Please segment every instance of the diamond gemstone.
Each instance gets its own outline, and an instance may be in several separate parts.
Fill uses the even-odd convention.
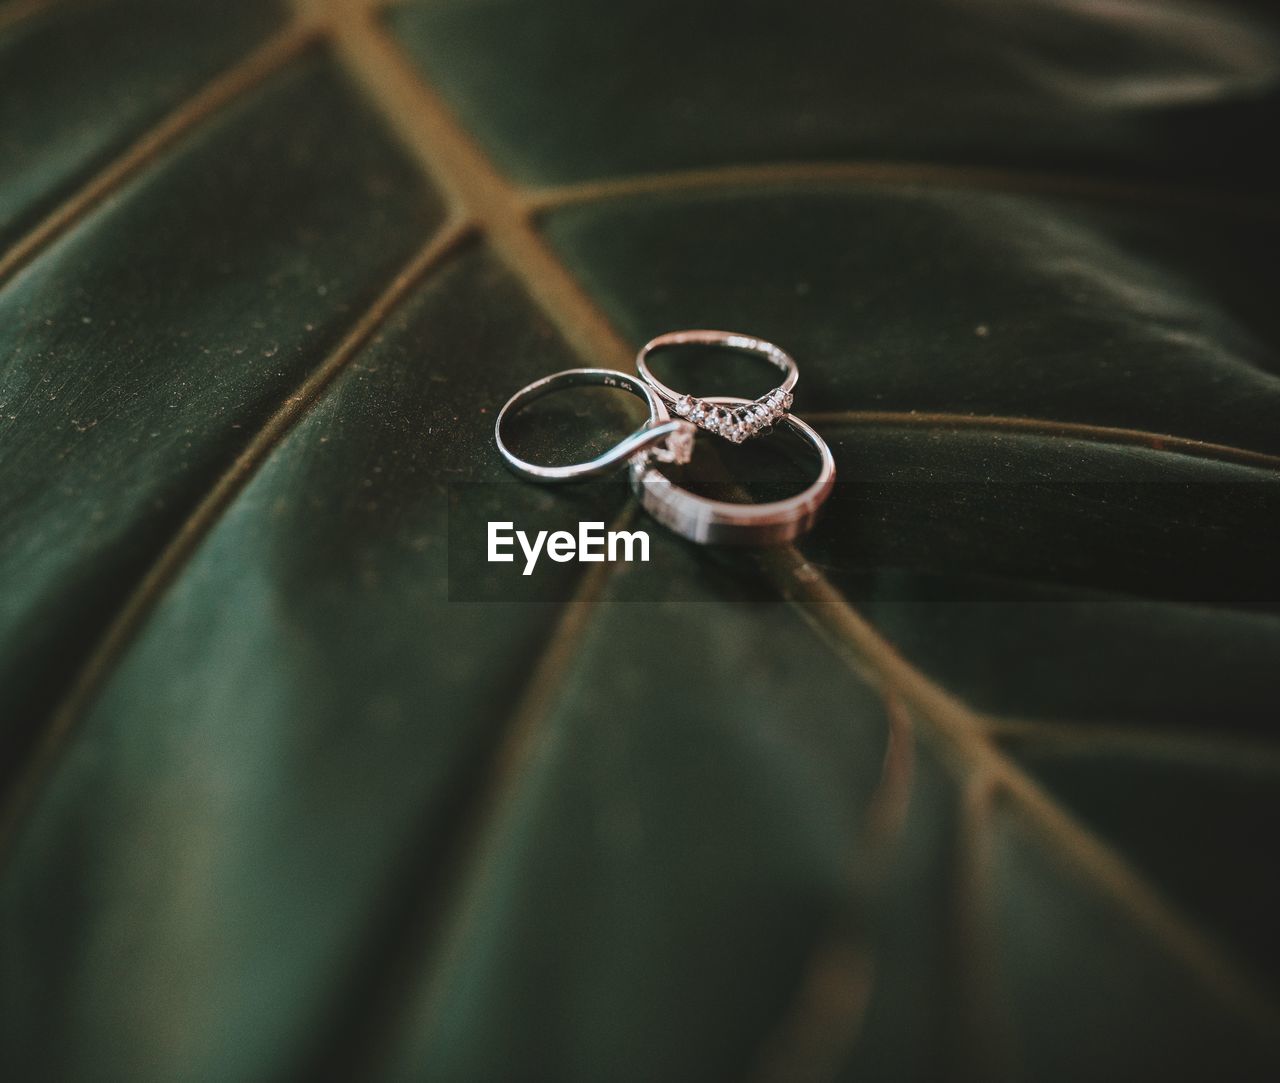
[[[667,437],[666,448],[672,462],[679,464],[684,464],[689,462],[692,456],[694,440],[694,430],[690,428],[683,428]]]

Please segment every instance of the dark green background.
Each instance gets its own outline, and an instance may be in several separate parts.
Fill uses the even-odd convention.
[[[1141,1079],[1270,1078],[1280,1071],[1280,946],[1275,933],[1280,619],[1275,568],[1280,419],[1275,133],[1280,129],[1280,17],[1260,2],[812,2],[421,0],[377,12],[354,0],[281,6],[261,0],[8,0],[0,15],[0,372],[0,1076],[16,1079]],[[494,411],[518,385],[572,363],[618,364],[649,335],[687,325],[738,328],[782,342],[802,364],[796,406],[832,443],[844,485],[799,550],[766,555],[697,549],[653,527],[654,561],[583,578],[581,565],[542,565],[574,603],[448,602],[450,484],[508,481],[490,439]],[[621,481],[583,493],[503,484],[508,519],[562,512],[643,526]],[[567,414],[553,430],[563,455],[583,420]],[[213,107],[190,108],[209,84],[231,78]]]

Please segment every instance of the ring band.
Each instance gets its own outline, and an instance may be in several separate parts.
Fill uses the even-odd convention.
[[[791,392],[798,380],[798,366],[791,356],[774,344],[747,334],[709,330],[687,330],[663,334],[651,340],[639,351],[636,361],[638,371],[676,415],[687,419],[699,427],[737,443],[759,434],[783,418],[793,401]],[[676,392],[654,376],[648,365],[648,355],[659,349],[677,345],[695,345],[718,346],[759,354],[786,374],[782,384],[756,400],[735,400],[741,404],[731,410],[724,408],[725,398],[701,398]]]
[[[649,385],[634,376],[608,369],[582,368],[565,370],[535,381],[514,394],[497,414],[494,430],[495,443],[510,469],[526,478],[543,482],[563,482],[610,473],[637,454],[646,452],[657,461],[681,463],[688,462],[692,447],[694,428],[689,422],[671,419],[663,402]],[[571,387],[597,385],[625,389],[643,399],[649,408],[649,418],[642,427],[596,458],[586,462],[561,466],[544,466],[528,462],[513,454],[504,443],[501,430],[507,415],[552,392]]]
[[[829,447],[823,438],[808,425],[793,415],[784,413],[781,422],[802,436],[817,452],[820,460],[819,476],[806,490],[783,500],[758,504],[737,504],[704,498],[678,486],[653,466],[648,455],[642,455],[633,460],[630,469],[631,487],[645,510],[661,523],[686,538],[700,544],[775,545],[789,541],[808,530],[815,521],[820,508],[832,491],[835,477],[835,463]],[[724,396],[709,399],[710,404],[735,406],[750,402],[742,398]]]

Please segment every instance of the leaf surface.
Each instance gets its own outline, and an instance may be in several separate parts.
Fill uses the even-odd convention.
[[[1277,1067],[1275,880],[1265,843],[1276,814],[1278,398],[1274,170],[1263,150],[1275,120],[1280,27],[1262,5],[594,4],[300,2],[295,9],[105,1],[0,7],[4,134],[0,276],[0,733],[7,765],[0,886],[0,1045],[19,1078],[904,1078],[1264,1078]],[[554,515],[647,527],[622,484],[553,489],[511,482],[492,445],[493,413],[520,384],[576,363],[624,366],[640,341],[671,327],[721,325],[774,337],[801,360],[796,406],[832,443],[842,481],[814,532],[777,553],[711,551],[653,529],[651,561],[627,566],[545,564],[529,585],[455,553],[458,516],[537,522]],[[635,423],[616,394],[552,405],[519,435],[540,458],[602,448]],[[719,470],[761,485],[797,476],[783,446],[719,448],[700,439],[699,482]],[[703,371],[673,359],[671,373],[699,393],[765,389],[750,362]]]

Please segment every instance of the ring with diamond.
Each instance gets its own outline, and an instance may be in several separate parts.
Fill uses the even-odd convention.
[[[511,470],[525,478],[545,482],[565,482],[609,473],[639,454],[646,453],[659,462],[687,463],[692,452],[694,428],[689,422],[671,419],[663,402],[649,385],[628,374],[608,369],[582,368],[565,370],[537,380],[523,388],[510,398],[496,416],[494,432],[496,445]],[[642,427],[596,458],[585,462],[561,466],[544,466],[526,461],[513,454],[503,441],[502,428],[506,417],[533,401],[555,391],[587,384],[625,389],[645,400],[650,416]]]
[[[783,413],[781,422],[808,442],[818,454],[820,464],[818,478],[802,492],[782,500],[757,504],[742,504],[718,501],[703,497],[678,486],[653,465],[654,458],[645,453],[632,460],[629,473],[632,489],[646,511],[661,523],[684,537],[701,544],[774,545],[786,543],[808,530],[815,521],[819,510],[832,491],[835,478],[835,464],[830,448],[820,435],[794,415]],[[707,399],[712,405],[738,407],[752,400],[723,396]]]
[[[642,377],[669,406],[672,412],[706,430],[738,443],[766,431],[783,418],[793,401],[791,392],[798,380],[798,368],[793,358],[773,343],[742,333],[708,330],[687,330],[667,333],[654,338],[638,351],[636,365]],[[648,356],[659,349],[678,345],[718,346],[758,354],[787,374],[781,385],[756,400],[741,400],[741,405],[729,409],[717,398],[701,398],[676,392],[654,376],[648,365]]]

